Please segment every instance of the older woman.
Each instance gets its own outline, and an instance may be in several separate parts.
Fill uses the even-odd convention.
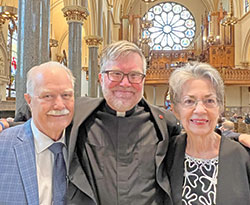
[[[193,66],[189,64],[184,67],[175,70],[172,74],[169,81],[170,91],[170,97],[176,117],[181,121],[186,133],[178,136],[172,139],[166,160],[167,160],[167,170],[170,180],[170,184],[172,191],[173,203],[176,205],[186,205],[190,204],[195,205],[250,205],[250,158],[249,151],[238,143],[220,136],[214,132],[215,127],[220,114],[223,110],[224,90],[224,84],[217,70],[206,64],[195,63]]]

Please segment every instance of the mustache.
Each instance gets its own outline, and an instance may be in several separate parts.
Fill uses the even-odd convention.
[[[119,91],[117,90],[122,91],[131,92],[135,92],[135,89],[131,87],[126,88],[121,86],[117,87],[116,87],[111,90],[114,91]]]
[[[67,109],[62,109],[64,110],[51,110],[46,114],[48,115],[52,115],[56,116],[65,115],[69,114],[71,112]]]

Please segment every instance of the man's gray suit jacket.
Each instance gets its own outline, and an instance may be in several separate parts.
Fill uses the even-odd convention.
[[[16,126],[11,128],[7,129],[0,133],[0,204],[13,205],[20,204],[39,205],[38,184],[37,179],[37,175],[35,155],[34,141],[33,136],[31,129],[30,120],[25,123],[25,124]]]

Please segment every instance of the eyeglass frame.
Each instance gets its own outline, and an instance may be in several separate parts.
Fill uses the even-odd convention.
[[[193,109],[197,107],[199,101],[201,101],[203,106],[208,109],[215,108],[219,106],[220,104],[218,98],[214,96],[212,96],[202,99],[196,99],[193,97],[192,97],[187,96],[186,98],[188,97],[188,99],[194,100],[194,104],[192,105],[184,105],[184,103],[185,99],[183,99],[177,103],[180,103],[184,108]],[[215,105],[213,106],[207,106],[207,105],[206,101],[208,100],[212,100],[211,99],[215,100]]]
[[[129,82],[130,83],[132,84],[140,84],[146,76],[145,74],[139,72],[133,71],[126,74],[123,72],[119,70],[108,70],[100,72],[103,74],[107,74],[109,80],[113,82],[121,82],[124,78],[126,75]],[[112,72],[117,72],[122,74],[122,78],[118,81],[111,80],[110,78],[110,74],[109,73]],[[141,78],[140,82],[136,82],[136,83],[135,82],[131,82],[130,77],[128,77],[132,75],[129,75],[135,73],[133,74],[138,74],[142,77]]]
[[[40,100],[47,102],[54,102],[57,97],[60,96],[63,101],[67,101],[72,100],[73,97],[74,99],[74,91],[73,89],[69,89],[63,92],[64,93],[60,93],[58,94],[59,93],[49,92],[45,92],[39,95],[28,94],[32,97],[35,97],[39,99]]]

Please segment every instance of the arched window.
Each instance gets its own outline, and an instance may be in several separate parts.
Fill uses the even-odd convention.
[[[17,30],[17,19],[16,21],[12,19],[11,19],[8,26],[8,46],[10,61],[10,76],[9,74],[10,81],[8,85],[7,86],[6,93],[6,97],[13,98],[11,97],[16,97],[15,84],[15,80],[17,65],[17,37],[18,39]]]
[[[191,44],[195,36],[196,26],[195,20],[191,12],[185,7],[177,3],[172,2],[160,3],[149,9],[149,11],[144,15],[143,19],[151,20],[153,24],[152,27],[143,31],[143,38],[150,37],[151,41],[149,44],[152,50],[178,50],[187,49]]]

